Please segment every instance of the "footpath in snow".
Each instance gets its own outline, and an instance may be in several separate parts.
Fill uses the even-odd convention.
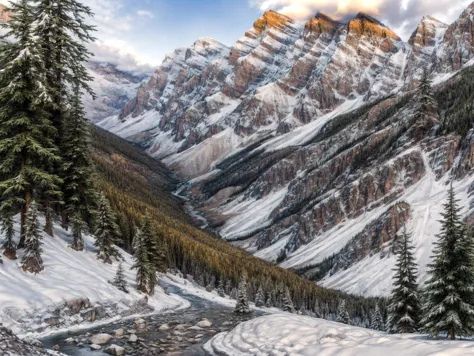
[[[325,356],[431,356],[462,356],[474,354],[474,341],[439,341],[426,339],[421,335],[415,334],[393,335],[315,318],[286,314],[275,314],[254,319],[240,324],[232,331],[219,334],[205,344],[204,348],[209,354],[214,355],[242,356],[247,355],[257,356],[272,355],[312,356],[316,355]]]

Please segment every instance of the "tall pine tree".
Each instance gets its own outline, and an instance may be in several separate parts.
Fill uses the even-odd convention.
[[[22,260],[22,268],[24,271],[36,274],[40,272],[44,269],[41,256],[42,250],[42,236],[40,230],[40,225],[38,219],[38,213],[35,201],[33,201],[30,206],[26,218],[24,235],[26,248]]]
[[[452,341],[457,336],[470,336],[474,334],[474,246],[472,235],[468,234],[460,218],[460,209],[452,185],[442,215],[442,225],[438,240],[435,244],[433,260],[429,267],[429,279],[426,285],[424,300],[422,325],[424,331],[432,336],[436,336],[441,333],[447,333]]]
[[[349,325],[350,323],[350,317],[347,311],[346,306],[346,302],[345,300],[341,300],[339,305],[336,319],[337,322],[347,324]]]
[[[51,116],[53,125],[59,134],[54,142],[59,146],[65,168],[70,169],[71,162],[74,158],[74,152],[70,152],[70,147],[63,147],[65,134],[70,134],[71,124],[77,117],[77,106],[70,106],[66,103],[74,103],[81,89],[94,95],[89,84],[92,79],[89,74],[85,65],[91,55],[88,51],[86,45],[93,40],[91,34],[94,30],[93,26],[87,24],[87,19],[93,16],[91,9],[77,0],[36,0],[36,8],[34,20],[34,34],[40,47],[39,55],[44,65],[46,80],[46,87],[51,99],[45,108]],[[43,198],[46,214],[46,220],[45,231],[52,236],[52,219],[53,205],[60,206],[54,196],[45,194]],[[73,184],[88,185],[87,181],[80,181],[88,176],[85,172],[84,162],[82,160],[78,169],[82,173],[74,177],[73,182],[69,181],[61,190],[68,192],[70,200],[74,196],[75,188]],[[50,171],[60,176],[64,172],[61,164],[57,164]],[[87,145],[86,138],[79,134],[75,141],[82,140],[80,146]],[[66,212],[63,212],[63,223],[67,222]],[[84,198],[88,197],[88,191],[84,191]],[[83,154],[88,154],[86,149]],[[67,207],[70,208],[71,200]]]
[[[103,194],[99,200],[95,222],[96,227],[95,234],[96,239],[95,246],[99,248],[98,254],[98,258],[107,263],[112,263],[112,258],[119,258],[120,256],[118,251],[114,245],[117,243],[120,236],[120,232],[115,220],[115,216],[107,200]]]
[[[66,209],[63,215],[63,224],[67,226],[67,216],[76,215],[86,221],[89,219],[93,212],[96,200],[96,193],[93,182],[94,167],[92,162],[90,150],[90,127],[85,115],[81,100],[81,95],[80,88],[76,86],[74,89],[74,94],[70,103],[69,110],[65,116],[63,124],[61,148],[63,160],[62,170],[64,199]]]
[[[60,156],[54,142],[56,130],[52,124],[50,114],[44,109],[51,100],[45,76],[45,66],[40,55],[40,49],[37,39],[32,32],[32,24],[34,10],[30,1],[11,2],[11,20],[1,25],[7,30],[6,37],[11,40],[6,42],[0,54],[0,65],[3,69],[0,73],[0,189],[1,198],[0,213],[9,215],[13,211],[21,211],[21,236],[19,247],[23,249],[24,243],[26,216],[33,198],[45,194],[59,201],[61,196],[60,186],[62,182],[57,175],[51,173],[51,167],[60,161]]]
[[[72,231],[72,238],[73,240],[70,246],[73,249],[77,251],[82,251],[84,248],[84,242],[83,233],[87,230],[87,226],[79,214],[74,214],[71,219]]]
[[[237,313],[242,314],[246,314],[251,312],[249,305],[248,295],[247,290],[247,283],[246,278],[243,274],[242,276],[239,285],[236,298],[237,300],[236,306],[234,312]]]
[[[388,309],[387,331],[395,333],[411,333],[416,332],[419,326],[420,308],[420,302],[418,294],[417,273],[417,267],[413,253],[414,247],[411,241],[411,237],[407,232],[404,226],[403,232],[398,241],[396,247],[397,261],[394,269],[395,273],[393,280],[393,288]]]
[[[144,293],[148,293],[149,282],[150,276],[150,264],[148,258],[148,253],[146,249],[142,233],[140,229],[137,229],[134,239],[134,260],[135,262],[131,269],[136,269],[136,274],[137,290],[138,290]]]

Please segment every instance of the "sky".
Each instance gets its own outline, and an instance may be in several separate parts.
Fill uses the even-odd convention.
[[[229,46],[233,45],[252,25],[254,21],[266,11],[272,9],[288,15],[298,21],[304,21],[321,11],[339,20],[345,21],[358,12],[362,11],[374,16],[390,27],[406,41],[424,15],[431,15],[449,24],[454,21],[473,0],[80,0],[92,8],[95,14],[93,21],[98,30],[95,35],[98,40],[89,47],[95,54],[95,60],[111,62],[118,65],[121,69],[137,72],[149,72],[158,66],[167,54],[180,47],[190,47],[199,37],[211,37]]]

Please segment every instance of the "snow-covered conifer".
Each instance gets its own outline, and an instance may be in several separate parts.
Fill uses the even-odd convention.
[[[413,253],[414,247],[411,241],[411,237],[404,226],[403,232],[399,238],[396,245],[397,262],[394,269],[395,273],[393,280],[393,287],[388,308],[387,331],[395,333],[411,333],[416,331],[418,327],[420,312],[420,302],[418,294],[417,273],[417,267]]]
[[[80,214],[76,214],[71,217],[72,234],[72,242],[70,246],[73,249],[77,251],[82,251],[84,248],[84,242],[83,233],[88,230],[87,229],[87,224],[83,221],[79,215]]]
[[[96,204],[97,194],[93,182],[94,169],[91,157],[90,148],[90,140],[89,123],[85,117],[82,101],[80,89],[76,87],[70,103],[69,108],[63,122],[61,149],[63,160],[61,175],[63,179],[63,187],[65,207],[65,215],[70,217],[73,215],[79,215],[78,217],[84,219],[88,218],[92,213]],[[66,226],[68,221],[63,221]]]
[[[346,302],[343,298],[343,300],[341,300],[339,305],[336,320],[337,322],[347,324],[349,325],[350,323],[350,317],[347,311],[346,306]]]
[[[288,287],[285,286],[284,292],[282,300],[282,310],[287,312],[294,313],[295,311],[295,310],[291,297]]]
[[[113,281],[112,284],[120,290],[126,293],[128,293],[128,286],[127,282],[125,278],[123,264],[124,263],[120,262],[115,276]]]
[[[141,230],[137,229],[134,239],[134,264],[131,269],[136,269],[136,274],[137,290],[138,290],[144,293],[148,293],[148,289],[150,277],[150,264],[148,258],[148,254],[145,247]]]
[[[376,304],[375,309],[372,314],[371,317],[371,321],[370,328],[374,330],[380,331],[385,330],[384,325],[383,318],[378,304]]]
[[[263,287],[260,285],[257,292],[255,301],[255,305],[258,307],[263,307],[265,304],[265,297]]]
[[[38,218],[38,213],[35,201],[33,201],[30,205],[26,218],[24,235],[25,243],[25,251],[22,260],[22,268],[24,271],[36,274],[44,270],[43,263],[41,256],[42,250],[42,236],[40,230],[40,226]]]
[[[251,311],[249,306],[249,302],[247,292],[247,284],[245,276],[242,276],[239,286],[237,294],[237,301],[236,306],[234,312],[243,314],[248,313]]]
[[[96,226],[95,235],[96,239],[95,246],[99,248],[98,254],[98,258],[107,263],[112,263],[112,258],[119,258],[120,254],[114,245],[120,235],[119,229],[116,223],[115,215],[112,210],[107,199],[103,194],[100,198],[96,214],[96,220],[95,222]]]
[[[17,246],[13,239],[14,239],[13,217],[8,213],[2,220],[2,228],[1,230],[5,237],[5,241],[2,247],[4,250],[3,255],[9,259],[14,261],[17,257],[16,254]]]
[[[25,247],[25,233],[26,215],[33,199],[45,194],[58,201],[61,197],[60,185],[61,181],[57,175],[51,173],[52,167],[59,162],[60,157],[54,142],[56,131],[45,108],[51,99],[47,88],[45,74],[45,65],[40,56],[41,46],[37,39],[32,33],[32,23],[35,10],[30,0],[21,0],[17,2],[11,2],[8,10],[12,19],[1,25],[6,31],[6,36],[9,40],[3,43],[0,58],[0,120],[0,193],[2,197],[0,212],[4,215],[17,211],[21,212],[21,238],[18,248]]]
[[[429,266],[429,279],[426,284],[423,309],[423,318],[421,322],[424,331],[434,337],[445,332],[453,341],[456,336],[472,336],[474,331],[474,246],[472,234],[466,232],[466,229],[460,218],[460,209],[452,185],[448,195],[448,200],[444,206],[444,212],[442,213],[441,230],[435,245],[432,263]]]
[[[220,278],[217,291],[219,296],[221,297],[225,297],[225,293],[224,284],[223,278]]]

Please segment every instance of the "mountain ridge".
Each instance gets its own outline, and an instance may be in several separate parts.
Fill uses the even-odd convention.
[[[443,200],[443,189],[450,176],[457,180],[456,189],[468,206],[471,200],[472,148],[461,145],[463,135],[472,143],[468,117],[461,113],[462,104],[450,97],[447,88],[468,90],[471,73],[466,69],[474,56],[472,45],[473,3],[449,26],[426,15],[407,43],[379,22],[360,14],[346,24],[336,23],[324,15],[317,15],[300,26],[272,12],[264,14],[252,28],[230,48],[213,43],[213,53],[199,51],[194,45],[188,49],[178,50],[159,67],[150,80],[120,114],[100,122],[101,126],[145,147],[150,155],[158,158],[189,181],[187,189],[193,193],[191,199],[222,237],[266,260],[281,263],[283,267],[303,269],[308,279],[316,275],[323,285],[363,294],[387,294],[393,258],[390,249],[400,227],[405,223],[422,236],[418,242],[419,262],[425,267],[436,231],[436,206]],[[414,91],[426,67],[434,79],[440,112],[432,112],[426,120],[415,123],[411,118],[418,109]],[[349,282],[363,265],[370,274],[381,262],[386,270],[371,284],[363,280],[354,288]],[[462,134],[452,128],[457,119],[468,130]],[[351,258],[353,243],[363,243],[365,247]],[[332,255],[341,257],[347,262],[329,261]],[[431,219],[425,220],[422,212],[431,211]],[[360,236],[375,236],[373,241],[361,240]],[[425,196],[418,196],[416,188],[425,192]],[[471,215],[472,206],[465,212]]]

